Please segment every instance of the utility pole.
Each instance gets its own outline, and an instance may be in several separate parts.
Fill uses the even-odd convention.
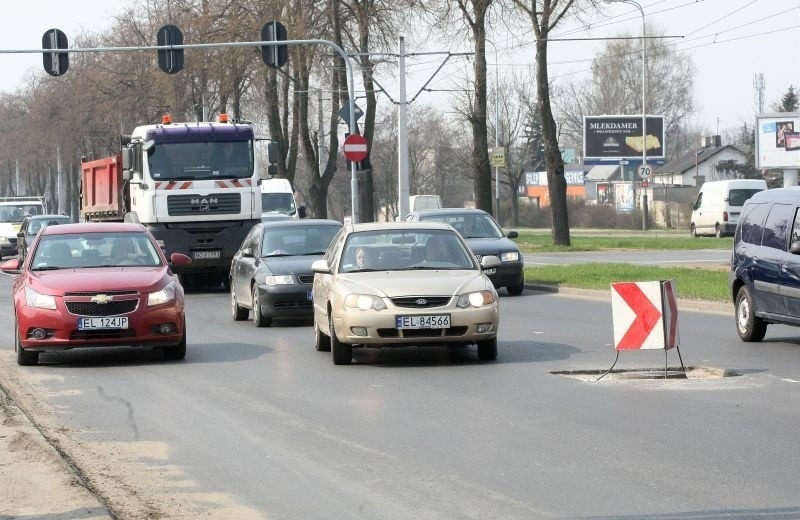
[[[764,73],[758,73],[754,75],[753,86],[755,90],[755,97],[757,113],[764,113],[764,92],[765,88]]]
[[[407,123],[406,76],[405,65],[405,47],[404,36],[399,36],[399,91],[398,116],[398,218],[404,218],[409,212],[409,177],[408,154]]]

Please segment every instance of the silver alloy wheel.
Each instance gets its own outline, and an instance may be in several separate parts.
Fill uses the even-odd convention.
[[[742,298],[739,303],[737,310],[737,326],[741,334],[746,334],[748,330],[748,324],[750,320],[750,314],[751,312],[749,299],[745,298]]]

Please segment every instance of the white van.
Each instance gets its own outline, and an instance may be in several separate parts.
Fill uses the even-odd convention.
[[[265,179],[261,181],[262,221],[274,217],[280,217],[280,215],[287,215],[293,219],[305,218],[305,207],[298,207],[295,198],[291,185],[288,179],[278,178],[273,179]]]
[[[437,195],[414,195],[410,197],[410,211],[412,212],[421,210],[436,209],[442,208],[441,198]]]
[[[718,237],[729,235],[733,236],[744,202],[756,193],[767,189],[766,180],[748,179],[733,179],[729,180],[707,182],[702,185],[692,211],[690,226],[691,234],[694,238],[699,235],[710,235]]]

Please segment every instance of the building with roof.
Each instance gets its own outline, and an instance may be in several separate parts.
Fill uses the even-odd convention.
[[[736,178],[736,173],[720,167],[720,163],[733,161],[743,163],[747,161],[747,153],[732,145],[722,145],[720,136],[703,137],[700,148],[668,162],[654,171],[651,181],[655,185],[688,186],[697,187],[708,181],[726,180]]]

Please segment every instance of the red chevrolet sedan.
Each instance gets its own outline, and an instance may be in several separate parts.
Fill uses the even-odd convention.
[[[19,365],[36,365],[40,353],[87,347],[118,346],[149,346],[162,348],[165,359],[183,360],[186,350],[186,338],[183,290],[162,251],[148,230],[140,224],[118,223],[82,223],[46,227],[35,239],[24,262],[10,260],[0,265],[2,272],[16,275],[12,288],[14,307],[15,349]],[[185,255],[173,252],[169,261],[175,265],[185,265],[192,261]]]

